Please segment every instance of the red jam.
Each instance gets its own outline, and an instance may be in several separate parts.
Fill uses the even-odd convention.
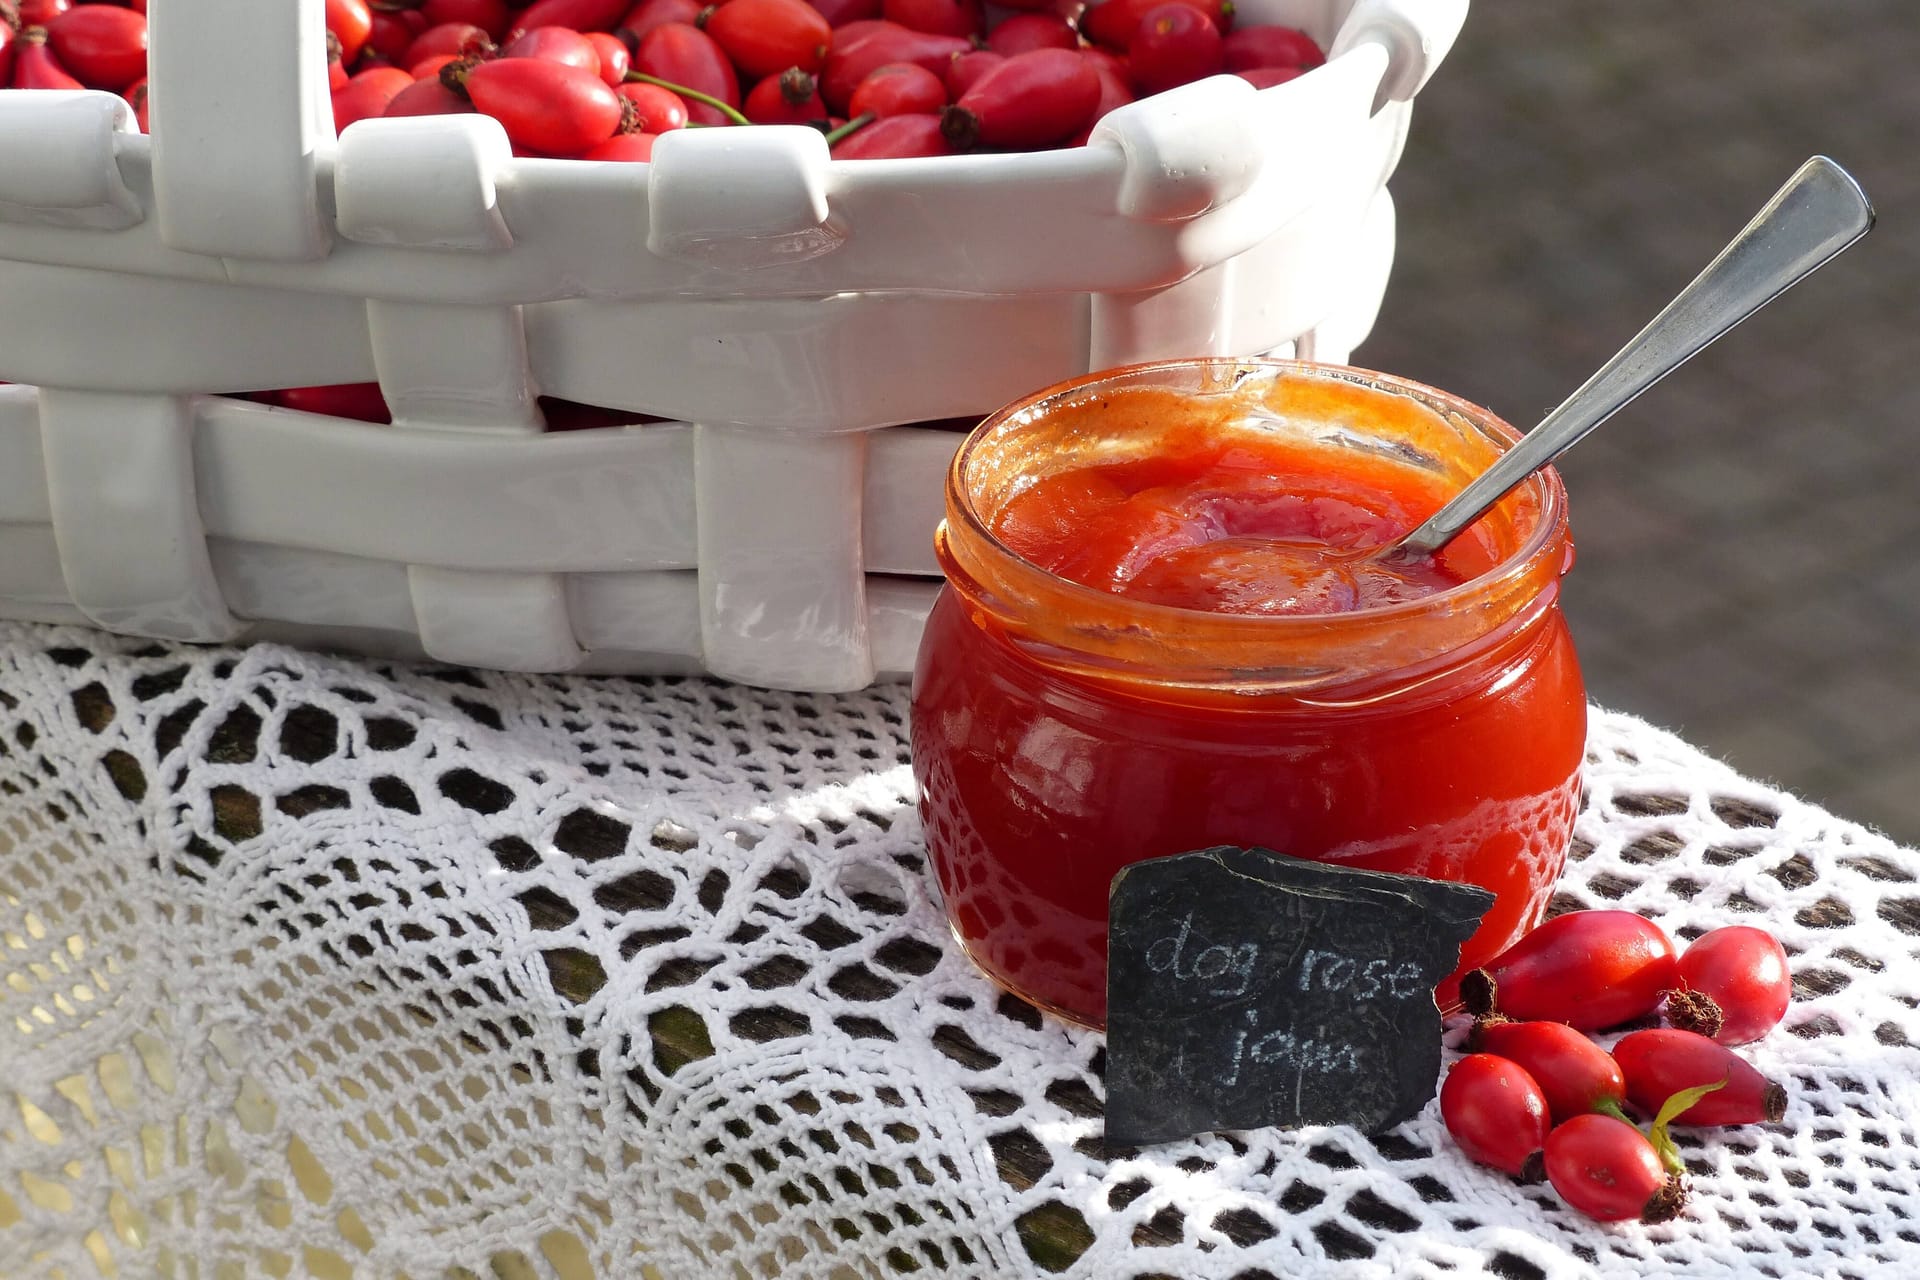
[[[915,678],[912,736],[929,852],[955,933],[986,973],[1027,1000],[1089,1025],[1104,1021],[1106,898],[1111,875],[1131,861],[1221,844],[1254,845],[1346,865],[1483,884],[1498,900],[1462,954],[1462,970],[1494,956],[1540,918],[1565,857],[1578,800],[1587,700],[1558,603],[1558,579],[1570,562],[1561,485],[1550,472],[1528,483],[1434,559],[1408,564],[1362,556],[1412,527],[1510,443],[1512,432],[1483,411],[1433,391],[1375,375],[1278,363],[1182,362],[1073,383],[986,422],[955,460],[940,551],[950,581],[929,621]]]

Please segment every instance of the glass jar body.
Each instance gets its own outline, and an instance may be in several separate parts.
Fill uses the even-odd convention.
[[[1104,1025],[1107,888],[1115,872],[1134,861],[1217,845],[1260,846],[1302,858],[1481,885],[1496,894],[1495,904],[1462,954],[1462,970],[1492,958],[1541,919],[1565,859],[1579,799],[1587,701],[1571,639],[1557,606],[1481,660],[1412,692],[1356,707],[1323,707],[1281,695],[1252,695],[1238,705],[1194,704],[1047,669],[974,620],[957,594],[948,590],[931,615],[915,678],[912,748],[928,851],[954,934],[983,972],[1028,1001],[1077,1022]]]

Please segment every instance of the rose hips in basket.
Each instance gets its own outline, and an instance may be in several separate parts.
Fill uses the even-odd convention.
[[[1666,1017],[1671,1026],[1704,1034],[1722,1044],[1741,1044],[1760,1039],[1783,1019],[1792,997],[1792,981],[1783,947],[1770,933],[1751,926],[1730,926],[1710,931],[1688,945],[1678,959],[1681,989],[1667,993]]]
[[[17,7],[20,28],[24,30],[29,27],[46,25],[72,8],[75,0],[20,0]]]
[[[416,82],[408,72],[395,67],[371,67],[352,76],[345,87],[332,95],[332,111],[336,132],[341,132],[357,121],[382,115],[397,95]]]
[[[658,135],[647,133],[624,133],[617,134],[587,151],[581,158],[587,160],[638,163],[649,162]]]
[[[1302,31],[1284,26],[1241,27],[1226,34],[1223,43],[1223,65],[1228,72],[1264,68],[1295,67],[1309,69],[1324,64],[1325,57],[1317,44]]]
[[[694,25],[706,6],[701,0],[640,0],[622,20],[615,33],[632,51],[637,49],[641,41],[657,27],[671,24]]]
[[[420,78],[394,96],[381,114],[386,117],[399,117],[474,113],[477,109],[468,97],[449,88],[435,74]]]
[[[481,28],[496,42],[505,38],[514,12],[504,0],[420,0],[418,10],[429,26],[452,22],[469,24]]]
[[[957,100],[988,70],[1005,61],[1005,56],[990,50],[983,49],[970,51],[953,57],[942,72],[942,78],[947,88],[950,100]]]
[[[1079,49],[1078,35],[1064,17],[1048,13],[1025,13],[1012,15],[998,24],[987,36],[987,47],[992,51],[1006,57],[1041,48]]]
[[[1253,85],[1257,89],[1264,89],[1287,83],[1305,74],[1305,69],[1297,67],[1262,67],[1238,70],[1231,73]]]
[[[16,29],[6,20],[4,12],[0,12],[0,88],[10,87],[17,39]]]
[[[607,140],[626,126],[631,132],[631,108],[593,72],[576,66],[534,58],[503,58],[476,64],[455,63],[443,73],[449,87],[466,92],[478,110],[498,120],[517,150],[559,157],[576,156]]]
[[[1079,32],[1090,41],[1117,51],[1126,51],[1144,15],[1168,0],[1102,0],[1083,11],[1079,19]],[[1230,0],[1177,0],[1201,12],[1224,34],[1231,27],[1232,11]]]
[[[1452,1064],[1439,1091],[1440,1113],[1450,1135],[1471,1160],[1504,1171],[1524,1182],[1539,1182],[1543,1175],[1543,1149],[1549,1136],[1549,1105],[1540,1084],[1519,1063],[1488,1053],[1472,1053]]]
[[[795,67],[776,75],[765,77],[748,90],[743,99],[741,111],[752,124],[813,124],[824,121],[829,113],[817,90],[817,79]]]
[[[1595,1110],[1624,1119],[1625,1083],[1619,1064],[1607,1052],[1581,1032],[1563,1023],[1543,1021],[1511,1022],[1495,1018],[1475,1025],[1469,1043],[1475,1052],[1498,1055],[1519,1065],[1537,1082],[1557,1123]]]
[[[541,27],[553,26],[570,28],[578,32],[611,31],[628,10],[631,0],[535,0],[532,4],[521,10],[511,23],[506,34],[509,41],[528,31]]]
[[[612,88],[617,88],[624,83],[631,64],[631,52],[625,43],[610,33],[595,32],[585,35],[597,55],[600,76]]]
[[[939,76],[915,63],[898,63],[881,67],[864,79],[851,98],[848,110],[853,118],[867,116],[876,119],[906,114],[936,114],[949,103],[947,89]]]
[[[1222,36],[1210,20],[1195,9],[1176,0],[1147,11],[1128,44],[1128,56],[1134,84],[1142,95],[1152,95],[1220,72],[1222,64]]]
[[[266,403],[300,411],[381,424],[391,423],[391,414],[377,383],[354,383],[292,388],[266,393],[261,397]]]
[[[134,116],[138,129],[143,133],[150,133],[148,80],[144,77],[127,88],[123,95],[133,109]]]
[[[635,110],[635,128],[637,132],[658,134],[685,127],[689,119],[688,103],[677,94],[660,86],[643,83],[627,83],[618,90],[621,97],[632,103]]]
[[[1650,1112],[1681,1091],[1718,1082],[1725,1084],[1674,1116],[1671,1122],[1700,1126],[1717,1126],[1780,1121],[1786,1102],[1784,1090],[1731,1050],[1695,1032],[1665,1028],[1635,1031],[1622,1038],[1611,1051],[1624,1076],[1628,1099],[1641,1110]]]
[[[372,12],[365,0],[325,0],[325,26],[339,41],[342,64],[350,66],[357,60],[371,33],[373,24]]]
[[[377,10],[372,13],[370,32],[365,45],[365,52],[395,64],[402,62],[414,41],[432,27],[418,10],[402,10],[395,12]]]
[[[641,42],[633,58],[633,71],[691,89],[736,109],[740,103],[739,79],[727,55],[708,33],[684,24],[667,24],[654,29]],[[730,118],[718,108],[689,98],[687,105],[690,122],[712,125],[728,124]]]
[[[810,4],[826,18],[831,26],[837,30],[852,22],[881,18],[883,10],[882,0],[809,0]]]
[[[14,64],[11,85],[16,89],[80,90],[88,87],[70,74],[47,46],[47,34],[43,27],[31,26],[24,28],[14,49]]]
[[[748,78],[757,80],[795,66],[811,74],[823,68],[834,33],[826,20],[804,0],[729,0],[703,14],[702,28]]]
[[[1496,1011],[1515,1021],[1562,1021],[1582,1030],[1611,1027],[1653,1013],[1664,993],[1678,986],[1677,952],[1669,936],[1656,924],[1632,912],[1617,909],[1570,912],[1544,922],[1495,959],[1462,977],[1459,994],[1469,1011],[1479,1017]]]
[[[942,114],[942,127],[948,140],[963,151],[978,146],[1036,149],[1051,146],[1071,138],[1088,123],[1100,97],[1099,76],[1077,51],[1044,48],[1015,56],[987,73]]]
[[[886,20],[915,31],[946,36],[971,37],[985,33],[986,23],[982,0],[883,0],[882,15]]]
[[[585,69],[597,76],[601,75],[599,54],[592,43],[580,32],[558,27],[542,27],[533,29],[508,43],[502,51],[502,56],[539,58]]]
[[[1557,1193],[1571,1206],[1596,1220],[1662,1222],[1677,1216],[1685,1201],[1684,1183],[1670,1176],[1652,1142],[1631,1124],[1609,1115],[1590,1113],[1574,1117],[1555,1127],[1546,1138],[1544,1157],[1546,1176]]]
[[[839,34],[830,50],[820,78],[820,93],[831,109],[845,114],[853,92],[864,78],[882,66],[898,62],[911,62],[941,74],[954,57],[974,48],[965,38],[914,31],[891,22],[881,22],[854,35]]]
[[[449,23],[428,28],[409,44],[401,58],[395,60],[395,64],[410,67],[436,56],[462,57],[492,54],[495,50],[494,43],[484,30],[471,24]]]
[[[941,131],[940,116],[931,114],[906,114],[877,120],[847,135],[833,145],[833,158],[851,160],[916,158],[957,154]]]

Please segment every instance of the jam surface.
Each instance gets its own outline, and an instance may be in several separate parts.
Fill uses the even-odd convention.
[[[1411,670],[1394,667],[1403,639],[1430,620],[1416,602],[1483,574],[1518,549],[1513,523],[1478,523],[1431,561],[1354,574],[1352,557],[1408,530],[1453,492],[1449,483],[1384,451],[1300,447],[1262,438],[1223,445],[1219,431],[1160,423],[1152,457],[1121,462],[1068,458],[1043,438],[1021,457],[1035,468],[975,505],[981,526],[949,531],[942,553],[950,578],[927,624],[915,677],[911,738],[928,851],[956,937],[990,977],[1037,1005],[1094,1026],[1104,1022],[1107,895],[1112,875],[1130,862],[1218,845],[1261,846],[1294,856],[1483,885],[1498,899],[1461,955],[1462,971],[1488,960],[1541,918],[1565,857],[1578,804],[1586,709],[1584,685],[1550,577],[1542,595],[1462,652]],[[1195,687],[1150,666],[1065,667],[1030,642],[1035,606],[995,602],[993,584],[956,571],[956,538],[976,539],[984,575],[1013,556],[1078,584],[1147,607],[1136,618],[1140,635],[1200,634],[1229,623],[1243,639],[1249,614],[1291,631],[1335,623],[1371,626],[1357,610],[1407,600],[1378,631],[1381,668],[1359,673],[1359,682],[1297,693],[1266,687]]]
[[[1189,610],[1267,616],[1342,613],[1417,600],[1469,580],[1494,566],[1498,552],[1485,537],[1464,536],[1436,556],[1404,560],[1369,556],[1409,530],[1439,505],[1439,495],[1406,469],[1353,459],[1348,469],[1327,471],[1324,461],[1277,442],[1270,446],[1226,445],[1198,432],[1171,437],[1169,450],[1138,461],[1077,467],[1040,477],[1017,492],[990,520],[994,535],[1016,554],[1063,578],[1128,599]]]

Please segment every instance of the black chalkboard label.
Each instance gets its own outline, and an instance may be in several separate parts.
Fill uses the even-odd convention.
[[[1441,1020],[1431,991],[1458,963],[1459,950],[1494,899],[1480,887],[1330,866],[1256,849],[1221,847],[1135,863],[1115,876],[1110,891],[1106,1137],[1108,1147],[1146,1145],[1213,1130],[1342,1123],[1377,1133],[1415,1115],[1434,1095],[1440,1063]]]

